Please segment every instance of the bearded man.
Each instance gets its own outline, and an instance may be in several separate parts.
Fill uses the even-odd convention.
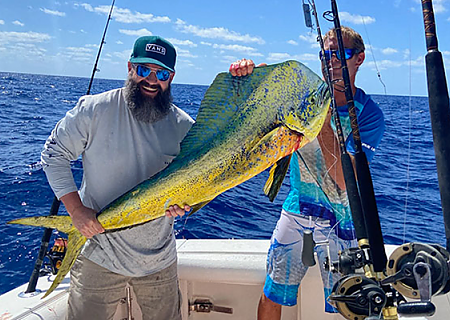
[[[172,103],[170,85],[175,74],[176,51],[171,43],[159,36],[145,36],[136,40],[128,66],[128,77],[125,87],[94,95],[82,97],[74,108],[59,121],[46,142],[40,158],[48,180],[57,198],[63,202],[75,226],[88,240],[72,268],[68,307],[68,319],[112,319],[120,299],[124,297],[127,284],[132,286],[143,314],[143,319],[181,319],[181,300],[178,287],[176,246],[173,231],[174,218],[190,210],[189,205],[182,208],[172,205],[166,212],[166,216],[132,228],[106,233],[95,215],[105,206],[138,184],[164,169],[180,151],[180,143],[194,122],[191,117]],[[76,160],[81,154],[83,165],[83,180],[78,191],[70,167],[70,161]]]

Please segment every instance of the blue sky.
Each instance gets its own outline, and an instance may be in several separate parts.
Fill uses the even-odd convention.
[[[117,0],[98,67],[101,71],[95,77],[110,79],[126,79],[127,64],[135,38],[144,35],[159,35],[171,40],[179,52],[174,83],[202,84],[209,85],[217,73],[227,70],[231,62],[242,57],[252,58],[256,62],[274,63],[294,59],[302,62],[318,73],[319,67],[316,33],[305,27],[301,0],[217,1],[176,0],[144,1],[125,1]],[[0,71],[90,77],[110,6],[112,1],[92,0],[88,2],[62,1],[1,0],[0,23]],[[427,95],[424,57],[426,53],[423,22],[420,0],[337,0],[342,25],[351,26],[362,35],[366,43],[366,60],[357,77],[357,84],[370,94],[384,94],[384,88],[377,76],[378,70],[386,88],[387,95]],[[447,31],[450,26],[450,0],[434,0],[440,51],[444,54],[444,61],[450,59],[450,36]],[[330,8],[330,1],[317,0],[316,5],[321,14]],[[321,18],[320,24],[324,32],[331,28],[333,24]]]

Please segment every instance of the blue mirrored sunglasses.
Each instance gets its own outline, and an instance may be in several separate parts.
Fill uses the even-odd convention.
[[[146,78],[147,77],[153,72],[155,73],[156,77],[159,81],[167,81],[169,78],[171,73],[169,70],[163,69],[157,69],[155,70],[149,67],[139,64],[132,64],[134,69],[136,72],[138,76]]]
[[[344,48],[345,55],[345,59],[347,60],[352,58],[354,54],[359,53],[359,50],[355,49]],[[325,54],[330,60],[333,54],[334,54],[338,60],[341,60],[341,58],[339,50],[325,50]],[[322,61],[323,56],[321,50],[319,53],[319,56]]]

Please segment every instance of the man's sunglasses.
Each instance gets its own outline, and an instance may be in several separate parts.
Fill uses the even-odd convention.
[[[361,52],[357,49],[352,48],[354,49],[345,48],[344,50],[345,54],[345,59],[347,60],[352,58],[354,54]],[[325,56],[330,59],[334,53],[337,59],[341,61],[341,58],[339,50],[325,50]],[[319,54],[320,59],[322,60],[323,56],[322,51],[320,51]]]
[[[132,65],[138,76],[146,78],[147,77],[153,72],[155,73],[156,77],[159,81],[167,81],[169,78],[171,73],[169,70],[163,69],[156,69],[156,70],[146,66],[139,64],[132,64]]]

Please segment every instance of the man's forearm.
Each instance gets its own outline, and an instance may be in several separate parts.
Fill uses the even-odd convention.
[[[63,203],[66,209],[70,216],[79,208],[84,206],[79,196],[78,192],[74,191],[76,192],[71,192],[61,197],[60,199]]]

